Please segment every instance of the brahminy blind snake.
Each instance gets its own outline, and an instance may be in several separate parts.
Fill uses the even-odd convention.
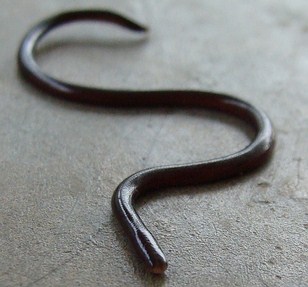
[[[69,100],[98,105],[122,107],[160,107],[165,106],[191,108],[202,108],[222,112],[239,118],[252,126],[255,132],[254,140],[245,148],[233,154],[215,159],[186,164],[165,166],[149,168],[138,172],[125,179],[116,189],[112,198],[112,206],[128,237],[148,270],[153,273],[163,273],[167,267],[167,262],[160,247],[135,210],[134,205],[136,198],[147,191],[172,187],[201,184],[224,179],[241,174],[258,167],[268,160],[272,152],[274,144],[274,132],[270,121],[266,115],[248,103],[231,96],[206,91],[186,90],[165,90],[145,91],[123,90],[108,90],[70,84],[56,79],[49,76],[41,70],[35,61],[33,53],[38,43],[50,30],[67,23],[85,20],[111,22],[137,32],[145,32],[146,28],[120,15],[109,11],[89,10],[82,10],[63,13],[44,20],[33,27],[24,38],[19,49],[18,62],[21,73],[31,84],[46,92]]]

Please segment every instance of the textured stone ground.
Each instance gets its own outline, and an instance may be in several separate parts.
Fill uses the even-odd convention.
[[[2,0],[0,14],[0,151],[0,286],[308,286],[308,202],[307,145],[308,123],[308,5],[306,0],[262,0],[258,1],[232,0],[101,1],[33,1]],[[207,112],[164,109],[158,111],[91,108],[64,102],[41,93],[21,80],[17,72],[16,54],[21,38],[33,23],[53,13],[66,9],[89,7],[111,7],[151,27],[151,33],[147,39],[124,32],[120,29],[98,25],[75,25],[61,30],[43,43],[38,54],[40,65],[51,74],[70,81],[108,87],[137,88],[190,88],[212,90],[233,94],[251,102],[269,114],[276,128],[277,136],[276,152],[272,161],[267,167],[247,176],[218,184],[165,191],[143,198],[139,206],[141,216],[156,236],[169,260],[169,268],[164,277],[156,277],[145,273],[139,261],[134,257],[122,231],[112,214],[110,202],[113,191],[119,182],[132,173],[146,167],[163,164],[208,159],[234,152],[249,143],[249,133],[243,125],[236,120]]]

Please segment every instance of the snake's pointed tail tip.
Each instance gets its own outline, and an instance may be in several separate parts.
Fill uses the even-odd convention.
[[[145,33],[149,31],[149,28],[147,26],[137,23],[138,22],[129,21],[125,26],[130,29],[136,32],[138,32]]]
[[[136,31],[138,32],[145,33],[149,32],[149,28],[145,26],[139,25],[136,27]]]

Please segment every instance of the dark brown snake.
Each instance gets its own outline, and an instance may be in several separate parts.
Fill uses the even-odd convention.
[[[167,267],[167,262],[160,247],[135,210],[134,203],[137,197],[146,192],[153,190],[190,185],[202,184],[220,180],[242,174],[263,165],[269,158],[272,152],[274,144],[274,132],[270,121],[266,115],[248,103],[231,96],[205,91],[181,90],[142,91],[124,90],[108,90],[70,84],[53,78],[41,71],[34,58],[34,51],[39,41],[51,30],[67,23],[78,21],[96,21],[111,22],[137,32],[145,32],[147,29],[122,16],[109,11],[89,10],[82,10],[63,13],[44,20],[33,27],[24,38],[19,49],[18,62],[21,73],[25,79],[38,88],[50,94],[64,98],[71,101],[76,101],[89,104],[118,107],[161,107],[202,108],[222,112],[236,117],[251,125],[255,132],[254,140],[245,148],[233,154],[210,160],[186,164],[165,166],[150,168],[137,172],[127,178],[117,187],[112,198],[113,209],[129,238],[147,269],[153,273],[163,273]]]

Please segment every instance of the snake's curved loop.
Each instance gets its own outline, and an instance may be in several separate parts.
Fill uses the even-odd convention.
[[[132,243],[149,271],[155,273],[163,273],[167,267],[166,259],[158,244],[150,232],[145,226],[133,207],[135,199],[141,194],[150,190],[166,188],[167,187],[200,184],[215,181],[242,174],[263,164],[269,159],[274,145],[274,135],[271,123],[266,115],[249,104],[232,96],[204,91],[179,90],[143,91],[109,90],[93,88],[66,83],[53,78],[42,72],[35,61],[33,53],[40,39],[53,28],[73,21],[92,20],[111,22],[137,32],[143,32],[147,29],[111,11],[87,10],[63,13],[42,21],[31,29],[21,43],[18,58],[19,69],[24,77],[35,86],[46,92],[69,100],[98,105],[123,107],[124,106],[155,107],[166,106],[190,108],[201,108],[213,110],[236,116],[245,122],[251,125],[255,132],[255,136],[253,140],[248,146],[236,153],[216,159],[181,165],[174,165],[151,168],[137,172],[126,179],[117,187],[112,199],[113,209],[123,226]]]

